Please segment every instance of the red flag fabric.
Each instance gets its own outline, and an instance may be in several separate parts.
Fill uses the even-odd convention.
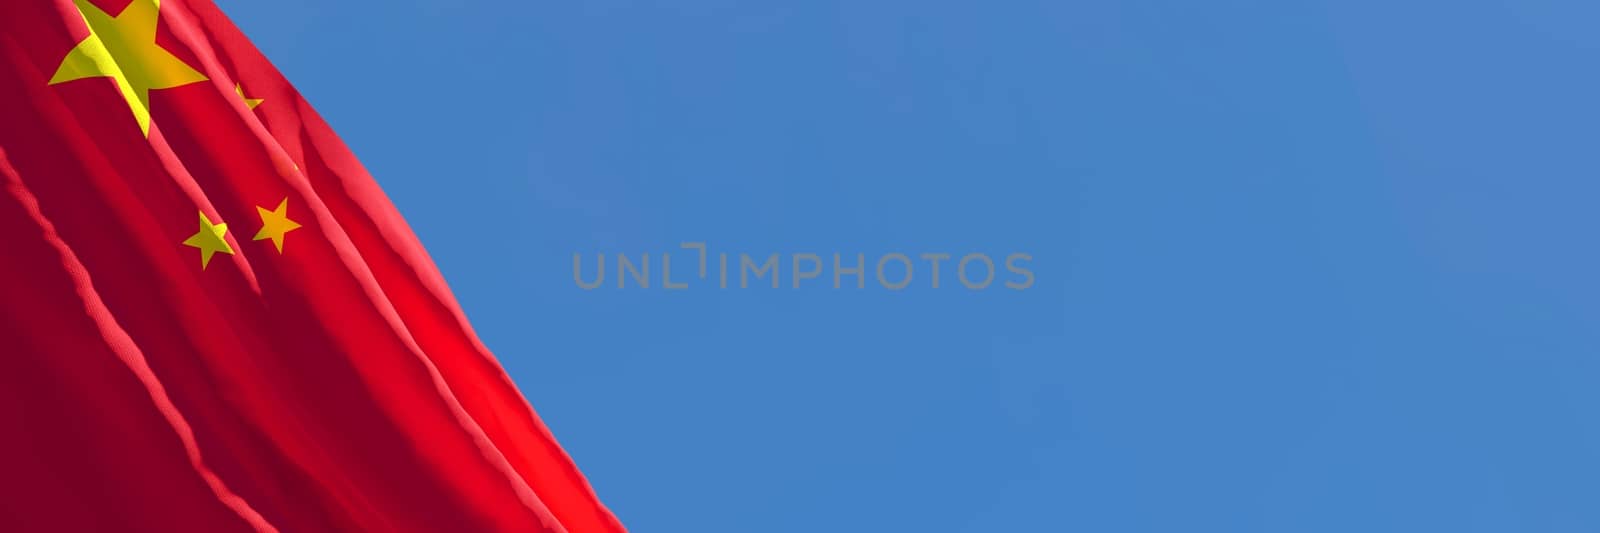
[[[0,3],[0,531],[496,531],[605,532],[624,531],[472,330],[430,258],[372,178],[321,118],[210,0],[8,0]]]

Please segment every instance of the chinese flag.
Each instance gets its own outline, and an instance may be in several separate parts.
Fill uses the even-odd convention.
[[[469,326],[430,258],[374,181],[325,123],[210,0],[4,0],[0,2],[0,531],[272,531],[599,532],[624,531]]]

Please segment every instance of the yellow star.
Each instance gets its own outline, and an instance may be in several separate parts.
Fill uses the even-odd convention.
[[[220,252],[232,255],[234,251],[224,238],[227,230],[227,224],[223,223],[215,224],[211,223],[203,212],[199,212],[199,232],[185,240],[182,244],[200,249],[202,254],[202,270],[206,268],[215,253]]]
[[[157,44],[156,39],[160,0],[134,0],[116,17],[107,14],[88,0],[73,0],[91,33],[66,55],[50,81],[51,85],[87,78],[112,77],[144,134],[148,136],[150,127],[149,94],[150,90],[171,88],[207,80],[205,76]]]
[[[240,98],[244,100],[248,107],[253,110],[262,103],[265,99],[247,97],[242,89],[242,85],[236,82],[236,91]]]
[[[269,211],[262,207],[257,207],[258,213],[263,223],[262,229],[254,236],[253,240],[257,241],[270,238],[281,255],[284,241],[286,233],[300,228],[301,225],[289,219],[286,214],[287,198],[285,198],[275,210]]]

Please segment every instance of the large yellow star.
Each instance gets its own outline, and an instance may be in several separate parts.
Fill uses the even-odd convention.
[[[262,207],[256,207],[263,224],[262,229],[254,236],[253,240],[257,241],[265,239],[271,239],[280,253],[282,253],[285,234],[301,227],[301,225],[289,219],[286,214],[287,198],[284,198],[275,210],[269,211]]]
[[[107,14],[88,0],[73,0],[90,30],[90,35],[69,52],[50,81],[51,85],[87,78],[112,77],[144,134],[148,137],[150,124],[149,91],[156,89],[167,89],[209,79],[157,44],[156,33],[159,16],[160,0],[134,0],[115,17]]]
[[[227,230],[227,223],[212,224],[203,213],[199,212],[199,232],[185,240],[182,244],[200,249],[202,256],[202,270],[206,268],[215,253],[220,252],[232,255],[234,251],[224,238]]]

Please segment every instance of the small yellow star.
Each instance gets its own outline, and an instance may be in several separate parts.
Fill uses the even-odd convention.
[[[242,85],[236,82],[236,91],[240,98],[244,100],[248,107],[253,110],[262,103],[265,99],[247,97],[242,89]]]
[[[286,214],[287,198],[280,202],[275,210],[269,211],[262,207],[256,207],[263,224],[262,229],[254,236],[253,240],[257,241],[265,239],[271,239],[280,253],[282,253],[286,233],[303,227],[296,222],[289,219]]]
[[[202,254],[202,270],[206,268],[215,253],[220,252],[232,255],[234,251],[224,238],[227,230],[227,224],[223,223],[215,224],[209,221],[204,212],[199,212],[199,232],[185,240],[182,244],[200,249]]]

